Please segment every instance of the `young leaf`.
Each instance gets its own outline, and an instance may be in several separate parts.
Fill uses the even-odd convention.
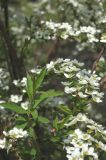
[[[37,152],[38,151],[34,148],[32,148],[30,154],[33,156],[35,156]]]
[[[66,127],[66,126],[63,124],[68,123],[69,119],[70,119],[70,115],[68,115],[68,116],[64,118],[60,121],[59,122],[59,126],[58,124],[59,128],[58,126],[59,130],[60,130]]]
[[[34,129],[31,127],[29,129],[29,133],[31,137],[33,137],[34,140],[36,140],[36,137]]]
[[[46,99],[52,97],[62,96],[64,93],[59,91],[51,90],[43,92],[42,92],[40,96],[39,95],[39,99],[35,100],[35,103],[34,108],[35,108],[42,102]]]
[[[55,143],[60,141],[60,137],[54,136],[55,137],[51,137],[51,141]]]
[[[24,123],[16,124],[17,129],[18,128],[22,128],[23,129],[27,126],[27,122],[22,122]]]
[[[17,122],[20,121],[26,122],[28,120],[26,118],[21,115],[22,116],[18,116],[16,119]]]
[[[34,88],[34,92],[36,92],[37,88],[38,90],[41,85],[46,74],[46,69],[44,68],[39,75],[35,81]]]
[[[49,123],[49,119],[46,118],[41,116],[38,116],[38,122],[43,123]]]
[[[2,103],[1,105],[5,108],[6,108],[19,114],[24,114],[28,112],[22,108],[21,107],[21,106],[16,105],[18,104],[12,103]]]
[[[31,112],[31,114],[34,120],[36,120],[38,116],[38,114],[37,110],[35,110]]]
[[[71,115],[72,113],[72,112],[68,107],[68,106],[61,105],[57,107],[59,108],[58,109],[67,114]]]
[[[27,88],[26,88],[29,98],[31,99],[33,95],[33,81],[30,75],[28,73],[27,76]]]

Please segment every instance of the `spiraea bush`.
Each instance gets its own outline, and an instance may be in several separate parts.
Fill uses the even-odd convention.
[[[15,1],[14,3],[10,1],[10,6],[7,5],[9,16],[9,27],[4,25],[7,29],[2,30],[0,24],[0,36],[2,37],[0,40],[1,55],[7,62],[7,66],[1,63],[2,68],[0,68],[0,127],[0,158],[2,157],[1,153],[5,151],[11,160],[70,160],[104,160],[106,156],[106,129],[100,122],[96,120],[94,113],[96,106],[104,101],[104,94],[106,87],[106,65],[105,56],[101,54],[105,53],[105,46],[106,38],[105,34],[106,20],[106,4],[105,0],[88,0],[53,0],[55,1],[43,0],[34,3],[22,1],[18,4],[20,8],[19,10],[15,10]],[[84,52],[85,57],[90,50],[92,54],[100,49],[101,47],[102,51],[94,57],[92,67],[87,66],[84,62],[73,58],[75,55],[79,55]],[[71,58],[55,58],[48,63],[47,60],[51,54],[58,53],[58,45],[64,44],[71,54],[68,56]],[[35,58],[33,57],[36,50],[36,56],[41,57],[42,65],[33,67]],[[0,15],[3,17],[3,13],[6,13],[6,1],[1,1]],[[26,75],[22,76],[20,73],[22,71],[20,66],[21,62],[26,65]],[[50,44],[50,51],[44,55],[43,54],[47,49]],[[70,51],[68,47],[69,43],[74,46]],[[6,18],[7,14],[5,14],[3,23],[8,21]],[[15,54],[17,60],[13,59]],[[5,41],[5,45],[1,44]]]
[[[48,157],[51,157],[57,153],[54,152],[58,152],[60,158],[63,151],[63,156],[65,159],[65,155],[69,160],[73,159],[80,160],[86,159],[85,158],[98,160],[101,153],[106,152],[106,146],[105,141],[106,131],[104,127],[100,124],[91,119],[89,114],[87,112],[89,105],[93,105],[95,103],[102,103],[104,93],[100,91],[100,83],[101,77],[94,71],[89,70],[85,69],[84,63],[81,63],[76,60],[64,59],[60,58],[55,61],[52,61],[43,68],[36,69],[32,70],[27,74],[27,78],[24,77],[22,80],[14,80],[13,83],[15,87],[20,88],[20,94],[13,94],[7,99],[7,97],[3,99],[4,102],[1,102],[2,109],[2,116],[5,117],[6,112],[3,110],[11,111],[11,115],[14,113],[13,122],[8,124],[10,125],[4,129],[2,133],[2,137],[0,140],[0,149],[6,149],[8,153],[11,152],[17,152],[18,156],[23,159],[27,159],[28,156],[31,159],[38,159],[43,158],[44,150],[49,149],[49,144],[51,148],[55,145],[55,147]],[[47,86],[52,86],[53,82],[58,84],[58,88],[55,89]],[[43,149],[46,145],[48,145],[47,149]],[[5,102],[6,99],[9,102]]]

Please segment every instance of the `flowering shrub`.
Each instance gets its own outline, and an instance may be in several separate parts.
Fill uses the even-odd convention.
[[[91,52],[97,50],[100,46],[100,44],[104,43],[105,38],[106,18],[105,14],[106,10],[105,5],[105,0],[97,1],[98,0],[90,1],[76,0],[75,2],[72,0],[54,0],[53,2],[48,0],[40,0],[42,1],[38,1],[35,3],[28,3],[28,6],[21,6],[19,15],[14,8],[10,7],[10,12],[12,16],[10,16],[10,21],[11,27],[10,29],[12,34],[15,39],[14,41],[15,41],[17,48],[21,53],[21,50],[26,59],[25,63],[29,63],[27,56],[28,58],[32,52],[34,56],[33,50],[35,49],[40,51],[38,52],[36,56],[42,55],[42,47],[39,48],[39,45],[43,45],[45,46],[51,44],[49,43],[54,44],[55,41],[59,41],[60,43],[65,42],[66,44],[69,43],[75,43],[72,54],[79,54],[83,52],[86,49]],[[44,60],[46,56],[48,56],[43,54]],[[100,36],[103,34],[105,36]],[[31,60],[33,61],[33,57]],[[30,51],[30,54],[26,54],[29,53]],[[18,21],[16,20],[19,19]]]
[[[2,159],[2,153],[6,153],[7,158],[18,160],[84,160],[104,160],[106,153],[106,130],[96,119],[100,120],[102,114],[94,115],[95,108],[104,101],[104,92],[106,88],[106,63],[104,54],[105,48],[106,36],[105,32],[106,24],[106,4],[105,0],[56,0],[52,1],[48,0],[44,0],[33,2],[25,0],[21,2],[10,0],[10,3],[5,0],[0,0],[0,16],[2,17],[0,20],[0,55],[2,60],[7,62],[6,67],[4,62],[0,64],[0,130],[0,159]],[[38,67],[28,70],[33,64]],[[101,52],[97,55],[94,53],[102,48]],[[82,61],[86,61],[89,65],[84,65]],[[88,56],[87,61],[81,59]],[[18,4],[18,10],[14,6]],[[79,60],[75,60],[77,55]],[[37,66],[39,64],[45,67]],[[46,62],[50,60],[50,64]],[[87,62],[89,58],[89,63]]]
[[[20,88],[20,95],[10,94],[12,95],[8,98],[8,102],[2,102],[1,105],[4,111],[6,109],[13,111],[14,113],[13,124],[14,128],[10,130],[10,127],[5,129],[2,133],[2,137],[0,140],[0,149],[6,149],[9,153],[10,151],[14,152],[17,151],[19,157],[26,160],[28,156],[31,159],[39,159],[43,157],[42,148],[40,144],[39,136],[40,132],[36,131],[40,128],[42,128],[45,130],[42,137],[41,142],[43,146],[44,138],[46,145],[49,142],[55,145],[57,144],[56,149],[61,148],[61,152],[64,151],[64,155],[70,160],[82,160],[86,158],[91,158],[98,160],[101,152],[106,152],[106,143],[105,145],[106,137],[106,131],[104,127],[93,120],[88,118],[90,115],[87,114],[87,109],[89,104],[98,103],[102,102],[103,96],[104,95],[100,90],[100,83],[101,77],[97,75],[95,71],[92,71],[84,69],[84,63],[81,63],[76,60],[64,59],[60,58],[55,61],[52,61],[48,64],[43,69],[31,70],[31,72],[27,74],[27,78],[24,77],[22,80],[14,80],[13,83],[16,87]],[[58,90],[50,89],[43,89],[47,87],[52,80],[59,85]],[[49,108],[57,96],[59,102],[53,106],[54,114],[53,119],[48,115],[52,114]],[[45,115],[42,115],[40,108],[44,107],[45,109]],[[29,152],[29,147],[31,148],[31,152]],[[63,102],[58,98],[62,98]],[[52,154],[48,156],[52,158]],[[59,112],[55,112],[56,109]],[[24,145],[24,150],[22,149]],[[51,102],[50,104],[47,102]]]

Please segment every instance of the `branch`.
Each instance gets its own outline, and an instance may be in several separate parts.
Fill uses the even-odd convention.
[[[22,64],[20,64],[19,59],[17,55],[17,53],[14,47],[13,46],[12,42],[11,44],[11,39],[9,34],[5,27],[4,22],[3,24],[2,20],[0,20],[0,32],[2,39],[3,39],[7,49],[6,55],[7,59],[6,59],[8,62],[9,71],[12,79],[18,79],[22,77],[21,74],[22,76],[22,70],[20,70],[22,66]]]
[[[93,63],[92,70],[92,74],[94,70],[96,70],[97,65],[99,61],[105,50],[105,46],[106,47],[105,45],[101,50],[97,57],[96,61]]]

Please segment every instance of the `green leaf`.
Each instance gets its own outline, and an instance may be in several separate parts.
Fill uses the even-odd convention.
[[[72,114],[72,112],[68,107],[68,106],[61,105],[57,107],[59,108],[58,109],[62,110],[61,111],[66,113],[67,114]]]
[[[38,151],[34,148],[32,148],[30,154],[33,156],[35,156],[37,152]]]
[[[35,110],[31,112],[31,114],[34,120],[36,120],[38,116],[38,114],[37,110]]]
[[[26,127],[28,123],[27,124],[27,119],[23,118],[25,117],[19,116],[21,117],[17,117],[16,122],[16,127],[19,128],[23,128],[24,129]]]
[[[16,124],[17,129],[18,128],[20,128],[24,129],[27,125],[29,123],[25,122],[24,123],[18,124]]]
[[[51,141],[54,142],[59,142],[60,141],[60,137],[54,136],[55,137],[51,137]]]
[[[51,90],[47,90],[49,91],[42,92],[40,96],[39,95],[39,99],[35,100],[35,103],[33,108],[35,108],[42,102],[46,99],[51,97],[55,97],[64,95],[64,93],[59,91]]]
[[[32,99],[33,95],[33,81],[30,75],[28,73],[27,75],[27,88],[26,86],[27,93],[30,99]]]
[[[19,114],[26,114],[28,112],[22,108],[23,107],[16,105],[18,104],[12,103],[2,103],[1,105],[5,108],[6,108]]]
[[[35,81],[34,86],[34,92],[36,92],[39,88],[41,85],[46,74],[46,69],[44,68],[39,75]]]
[[[70,119],[70,115],[68,115],[68,116],[64,118],[60,121],[59,122],[58,126],[60,127],[58,127],[59,129],[60,130],[66,127],[64,124],[68,123],[69,119]]]
[[[33,137],[34,140],[36,140],[36,135],[34,130],[31,126],[29,129],[29,133],[31,137]]]
[[[17,121],[21,121],[26,122],[28,120],[24,117],[20,116],[18,116],[16,120]]]
[[[43,123],[49,123],[50,122],[49,119],[46,118],[41,116],[38,116],[38,122]]]

